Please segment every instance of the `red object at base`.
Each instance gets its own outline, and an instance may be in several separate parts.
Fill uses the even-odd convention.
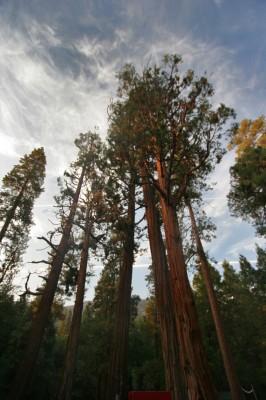
[[[156,391],[158,392],[153,391],[155,392],[129,392],[128,395],[128,400],[172,400],[171,392],[165,392],[167,391],[160,392]]]

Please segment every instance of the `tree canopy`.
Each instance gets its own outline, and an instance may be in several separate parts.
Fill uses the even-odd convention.
[[[4,176],[3,183],[0,194],[0,219],[1,223],[0,236],[0,244],[2,252],[1,256],[0,279],[0,283],[7,279],[12,280],[19,267],[22,260],[22,256],[26,249],[29,238],[30,228],[33,224],[33,208],[35,200],[39,197],[43,190],[43,185],[45,176],[46,158],[43,147],[34,150],[28,155],[26,155],[20,159],[18,164],[14,166],[10,172]]]
[[[236,147],[237,158],[235,164],[230,168],[231,180],[231,187],[228,196],[228,205],[232,215],[239,217],[251,223],[255,228],[258,235],[265,236],[266,232],[266,126],[265,117],[261,116],[256,121],[246,120],[242,121],[236,134],[233,138],[231,146]]]

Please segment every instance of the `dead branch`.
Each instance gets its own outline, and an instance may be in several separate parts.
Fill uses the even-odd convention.
[[[38,237],[38,239],[43,240],[51,247],[52,247],[52,248],[56,253],[57,251],[57,246],[55,245],[49,240],[43,236],[42,237]]]
[[[38,264],[42,263],[50,265],[50,262],[49,262],[45,260],[41,260],[37,261],[32,261],[28,263],[34,264]]]
[[[26,280],[25,285],[25,290],[21,295],[20,293],[20,297],[26,297],[24,296],[29,295],[38,296],[43,294],[43,290],[37,289],[37,291],[36,292],[32,292],[28,287],[28,283],[31,275],[31,273],[29,273]]]

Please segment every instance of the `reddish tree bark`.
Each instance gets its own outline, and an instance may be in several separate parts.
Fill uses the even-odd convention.
[[[160,188],[159,192],[166,243],[173,296],[175,304],[176,322],[180,347],[180,365],[185,374],[188,388],[188,396],[190,400],[215,400],[219,398],[213,384],[204,351],[193,295],[188,278],[183,250],[182,241],[177,217],[175,204],[171,203],[171,199],[167,193],[167,171],[163,170],[163,165],[161,161],[157,160],[158,181]]]
[[[155,203],[155,195],[154,190],[147,179],[147,173],[144,167],[142,171],[144,201],[146,209],[146,215],[152,261],[152,267],[154,275],[155,293],[158,310],[159,319],[162,341],[162,347],[165,367],[166,389],[172,392],[173,400],[183,400],[188,399],[184,373],[180,366],[179,353],[179,347],[175,323],[172,294],[169,272],[166,254],[160,227],[159,218]]]

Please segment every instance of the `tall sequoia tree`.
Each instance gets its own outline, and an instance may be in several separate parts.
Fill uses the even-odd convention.
[[[180,400],[188,398],[185,384],[184,374],[179,365],[179,348],[173,312],[173,301],[168,266],[166,253],[161,231],[158,211],[156,207],[154,189],[149,181],[146,181],[146,172],[144,167],[142,171],[144,201],[146,209],[146,215],[152,261],[152,268],[154,276],[155,297],[158,309],[159,319],[162,341],[162,348],[164,359],[166,386],[167,390],[171,391],[173,396],[173,400]]]
[[[174,399],[186,399],[186,390],[182,372],[179,365],[178,344],[175,324],[173,312],[171,287],[166,252],[161,233],[159,216],[155,201],[156,196],[150,180],[149,175],[143,163],[137,183],[143,187],[144,200],[152,258],[152,266],[155,279],[155,292],[158,309],[162,341],[165,370],[165,376],[167,389],[173,392]],[[134,141],[129,133],[132,128],[130,121],[130,113],[131,103],[122,103],[118,101],[110,106],[110,125],[108,138],[110,146],[113,150],[113,154],[117,162],[120,162],[124,167],[137,173],[138,163],[138,157],[135,151]]]
[[[110,359],[110,366],[108,376],[106,399],[116,399],[117,397],[122,399],[126,396],[127,378],[127,370],[128,342],[130,319],[131,295],[131,290],[133,265],[136,248],[135,232],[137,228],[135,219],[136,207],[136,203],[138,195],[136,187],[136,176],[134,162],[134,149],[131,144],[130,140],[125,143],[120,140],[121,146],[116,144],[113,140],[111,132],[116,126],[110,119],[110,124],[108,134],[108,156],[113,176],[116,181],[120,190],[115,194],[114,201],[116,196],[120,193],[120,203],[123,202],[124,206],[124,211],[116,219],[115,225],[122,235],[122,251],[119,278],[118,283],[114,333]],[[127,161],[132,158],[132,163]]]
[[[154,68],[146,67],[141,77],[131,65],[126,65],[119,75],[120,83],[120,98],[117,104],[125,102],[128,104],[130,127],[128,134],[132,136],[132,140],[139,158],[139,163],[146,166],[150,179],[157,191],[159,196],[161,207],[175,308],[175,313],[180,349],[180,364],[185,373],[189,399],[216,399],[217,395],[212,384],[204,352],[192,293],[188,278],[178,218],[176,211],[177,206],[182,199],[190,182],[198,179],[210,171],[213,158],[219,159],[223,152],[220,141],[223,124],[233,115],[232,110],[222,105],[216,110],[212,109],[209,99],[214,92],[206,77],[195,78],[193,71],[189,70],[182,77],[179,71],[180,57],[174,56],[164,58],[164,69],[156,66]]]
[[[235,164],[230,168],[231,180],[231,188],[228,197],[228,204],[233,216],[240,217],[244,220],[252,223],[255,228],[258,235],[265,236],[266,232],[266,139],[266,126],[265,117],[261,116],[255,121],[244,119],[239,126],[232,138],[229,148],[236,148],[236,152],[237,156]]]
[[[74,186],[75,190],[68,186],[64,189],[69,193],[70,202],[68,215],[64,215],[61,222],[62,232],[61,238],[58,245],[52,243],[46,239],[46,240],[52,247],[53,252],[51,261],[49,262],[50,266],[50,270],[47,279],[29,335],[28,342],[25,349],[25,352],[21,360],[10,391],[10,400],[22,400],[26,398],[33,373],[35,364],[40,348],[45,330],[48,323],[50,311],[52,306],[57,287],[65,256],[70,246],[70,237],[82,187],[87,171],[90,167],[90,163],[95,157],[93,150],[94,148],[94,137],[89,134],[81,134],[79,139],[75,139],[75,143],[79,150],[78,157],[76,162],[72,164],[72,172],[67,174],[70,180]]]
[[[43,147],[33,150],[30,154],[23,157],[3,179],[3,185],[0,194],[0,219],[1,223],[0,238],[0,245],[3,250],[3,262],[0,269],[0,282],[2,282],[7,274],[13,275],[27,246],[27,242],[29,238],[29,232],[30,228],[33,223],[33,217],[32,212],[35,200],[40,196],[45,176],[46,159]]]

